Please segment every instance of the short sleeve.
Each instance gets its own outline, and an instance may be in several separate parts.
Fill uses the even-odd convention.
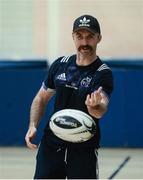
[[[60,62],[59,64],[60,59],[58,59],[54,61],[50,67],[48,71],[48,73],[45,78],[42,85],[44,89],[46,89],[47,91],[48,88],[53,89],[55,89],[54,78],[56,72],[57,72]]]
[[[100,72],[99,78],[97,83],[95,83],[94,87],[94,91],[97,90],[101,85],[103,89],[103,90],[108,96],[109,98],[113,90],[113,75],[111,70],[105,70],[102,72]]]
[[[102,78],[100,83],[103,88],[103,91],[107,93],[110,98],[110,96],[113,90],[113,78],[112,71],[108,70],[110,71],[107,71],[107,72],[103,74],[103,78]]]

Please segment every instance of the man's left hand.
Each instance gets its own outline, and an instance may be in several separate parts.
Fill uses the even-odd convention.
[[[86,105],[89,113],[93,116],[97,118],[101,118],[106,111],[107,109],[108,102],[108,98],[104,93],[102,90],[102,87],[99,87],[97,90],[90,94],[92,95],[89,95],[88,93],[85,103]]]

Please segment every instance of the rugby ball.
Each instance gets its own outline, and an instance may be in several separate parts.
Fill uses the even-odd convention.
[[[55,135],[63,140],[70,142],[77,143],[84,142],[88,140],[92,137],[94,136],[96,130],[96,126],[95,122],[92,117],[91,117],[87,114],[79,110],[71,109],[63,109],[65,110],[61,110],[52,115],[52,116],[49,123],[50,128]]]

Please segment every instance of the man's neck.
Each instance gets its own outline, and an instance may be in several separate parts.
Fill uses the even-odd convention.
[[[82,66],[86,66],[90,64],[96,60],[97,59],[97,55],[95,54],[90,56],[88,55],[86,56],[81,54],[77,54],[76,63],[77,65]]]

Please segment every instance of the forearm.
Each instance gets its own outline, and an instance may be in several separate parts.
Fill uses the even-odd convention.
[[[29,127],[33,127],[37,128],[39,123],[43,116],[46,108],[46,103],[41,99],[43,98],[36,97],[33,101],[31,106],[30,115],[30,120]]]

